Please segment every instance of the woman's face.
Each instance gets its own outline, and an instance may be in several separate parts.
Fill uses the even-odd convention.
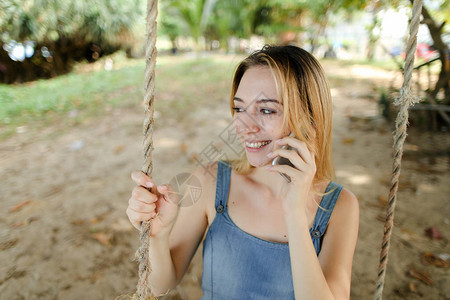
[[[237,133],[245,149],[249,162],[252,166],[259,167],[269,164],[273,161],[265,155],[274,150],[274,141],[290,134],[288,128],[282,128],[283,112],[283,107],[277,93],[275,80],[269,67],[260,66],[249,68],[244,74],[241,80],[237,91],[234,98],[234,125]],[[280,146],[275,147],[280,149]]]

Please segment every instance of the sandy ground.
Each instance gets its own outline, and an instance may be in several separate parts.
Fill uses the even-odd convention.
[[[143,163],[141,126],[143,118],[143,111],[138,102],[135,106],[118,109],[106,109],[103,117],[89,120],[61,131],[65,124],[55,124],[37,133],[27,129],[2,142],[0,149],[0,299],[114,299],[119,296],[133,293],[137,282],[137,265],[133,258],[138,245],[138,232],[129,224],[125,211],[133,184],[129,175],[132,170],[139,169]],[[377,118],[377,87],[387,86],[394,77],[392,73],[364,66],[340,67],[336,64],[325,62],[326,72],[332,77],[344,80],[332,88],[334,103],[334,131],[333,144],[337,181],[355,193],[360,201],[360,231],[354,258],[351,299],[371,299],[374,291],[383,226],[384,208],[388,193],[392,162],[391,155],[393,126]],[[450,279],[448,266],[449,246],[449,183],[448,179],[450,163],[448,133],[420,132],[411,127],[405,148],[401,179],[384,294],[385,299],[450,299]],[[192,155],[198,155],[212,142],[220,149],[229,152],[218,136],[230,123],[227,95],[213,100],[215,104],[186,112],[184,120],[175,120],[169,115],[157,114],[153,150],[154,170],[153,177],[157,183],[168,182],[175,174],[195,169],[196,162],[191,159]],[[199,250],[179,289],[164,299],[200,299],[201,255]],[[425,230],[433,225],[441,232],[443,239],[431,239],[425,235]],[[442,258],[441,267],[426,262],[424,253]]]

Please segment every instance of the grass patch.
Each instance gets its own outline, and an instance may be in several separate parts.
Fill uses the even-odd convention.
[[[118,107],[142,104],[143,94],[145,61],[141,59],[126,59],[121,56],[113,57],[115,69],[108,71],[103,68],[104,60],[93,64],[78,64],[72,73],[47,80],[39,80],[34,82],[18,85],[8,85],[0,84],[0,139],[4,138],[13,134],[19,126],[33,125],[32,127],[49,125],[65,118],[73,112],[77,114],[77,119],[70,123],[81,122],[83,117],[99,116],[105,112],[105,107]],[[159,110],[166,117],[182,118],[189,114],[193,106],[202,105],[212,105],[228,96],[232,73],[237,61],[225,56],[212,56],[201,58],[192,58],[184,56],[162,56],[157,58],[156,81],[156,94],[155,109]]]
[[[399,71],[399,67],[398,66],[392,59],[390,60],[373,60],[371,61],[363,59],[359,60],[354,59],[352,60],[339,60],[338,63],[342,66],[347,66],[360,65],[369,66],[382,69],[389,71]]]
[[[0,120],[5,124],[22,124],[38,120],[44,117],[50,112],[58,114],[67,112],[76,109],[85,109],[90,108],[95,109],[103,105],[115,102],[114,92],[129,87],[134,88],[137,82],[142,81],[143,67],[136,66],[134,67],[129,67],[118,70],[106,71],[105,70],[80,74],[73,73],[49,80],[42,80],[22,85],[0,85]]]

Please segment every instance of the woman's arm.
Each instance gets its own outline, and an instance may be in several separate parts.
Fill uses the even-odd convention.
[[[290,176],[291,180],[283,197],[283,207],[288,235],[294,289],[296,298],[304,300],[309,299],[348,299],[350,292],[351,271],[353,256],[357,238],[359,221],[359,207],[357,199],[351,192],[345,189],[342,190],[336,204],[324,236],[322,248],[318,258],[311,240],[306,215],[306,205],[310,190],[316,171],[315,155],[309,149],[306,143],[293,137],[285,137],[275,142],[280,145],[287,144],[297,151],[278,148],[268,155],[269,157],[282,156],[290,160],[294,167],[285,165],[267,166],[268,170],[285,173]]]
[[[176,276],[176,283],[171,287],[173,288],[181,281],[208,227],[207,212],[207,206],[213,203],[215,194],[216,178],[208,174],[210,173],[215,175],[217,172],[217,161],[204,167],[200,165],[193,173],[200,181],[201,194],[196,202],[191,205],[184,203],[179,208],[179,212],[175,223],[169,238],[169,244],[171,256],[175,268]]]
[[[289,240],[289,246],[295,295],[295,299],[335,299],[349,299],[350,295],[351,271],[354,252],[358,233],[359,219],[359,206],[358,201],[354,194],[344,188],[341,192],[334,209],[323,239],[321,251],[317,257],[311,238],[305,215],[298,211],[285,216]]]
[[[164,228],[156,235],[150,235],[149,257],[151,264],[152,271],[149,277],[150,285],[155,296],[159,296],[165,294],[169,290],[175,287],[181,280],[190,262],[202,239],[207,227],[206,206],[208,201],[214,201],[211,198],[211,188],[215,187],[215,183],[214,178],[206,173],[203,167],[199,166],[193,173],[200,181],[202,191],[198,200],[190,205],[178,205],[178,210],[176,218],[171,228]],[[144,189],[140,189],[141,196],[134,196],[134,198],[139,198],[141,204],[148,201],[150,192]],[[146,208],[144,204],[139,209],[140,217],[134,215],[129,213],[130,220],[134,223],[145,214]],[[139,175],[145,177],[135,181],[139,184],[143,185],[149,180],[143,175]],[[208,169],[213,170],[216,162],[207,166]],[[132,199],[130,199],[130,207],[136,210],[136,205],[132,205]],[[158,214],[158,204],[156,204],[156,211]],[[173,191],[169,185],[169,193]],[[164,193],[158,186],[158,191]],[[158,221],[152,217],[152,222]],[[154,226],[160,226],[155,222]]]

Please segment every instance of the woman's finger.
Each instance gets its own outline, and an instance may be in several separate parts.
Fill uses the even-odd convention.
[[[139,213],[150,213],[155,211],[156,205],[154,204],[150,204],[135,200],[134,201],[130,201],[129,208],[130,208]]]
[[[156,212],[150,213],[139,213],[133,210],[132,208],[128,207],[126,211],[128,217],[133,226],[139,230],[143,221],[147,221],[152,219],[156,217]]]
[[[272,166],[268,166],[265,168],[272,172],[273,171],[278,171],[278,172],[286,174],[292,179],[298,176],[298,170],[295,169],[290,166],[284,165],[276,165]]]
[[[296,168],[300,170],[304,170],[307,166],[306,162],[301,158],[295,150],[281,149],[277,149],[273,151],[271,156],[270,157],[280,156],[289,159],[289,160]]]
[[[154,203],[156,200],[157,202],[157,195],[154,194],[149,191],[145,188],[141,186],[137,186],[133,188],[132,193],[132,198],[136,199],[145,203]]]
[[[134,171],[131,173],[131,177],[134,182],[139,185],[142,186],[149,188],[151,188],[155,185],[152,179],[141,171]]]
[[[298,153],[307,164],[313,163],[314,161],[312,153],[308,148],[306,143],[297,139],[296,138],[288,136],[276,141],[275,143],[279,145],[286,145],[286,144],[292,147],[297,150]]]

